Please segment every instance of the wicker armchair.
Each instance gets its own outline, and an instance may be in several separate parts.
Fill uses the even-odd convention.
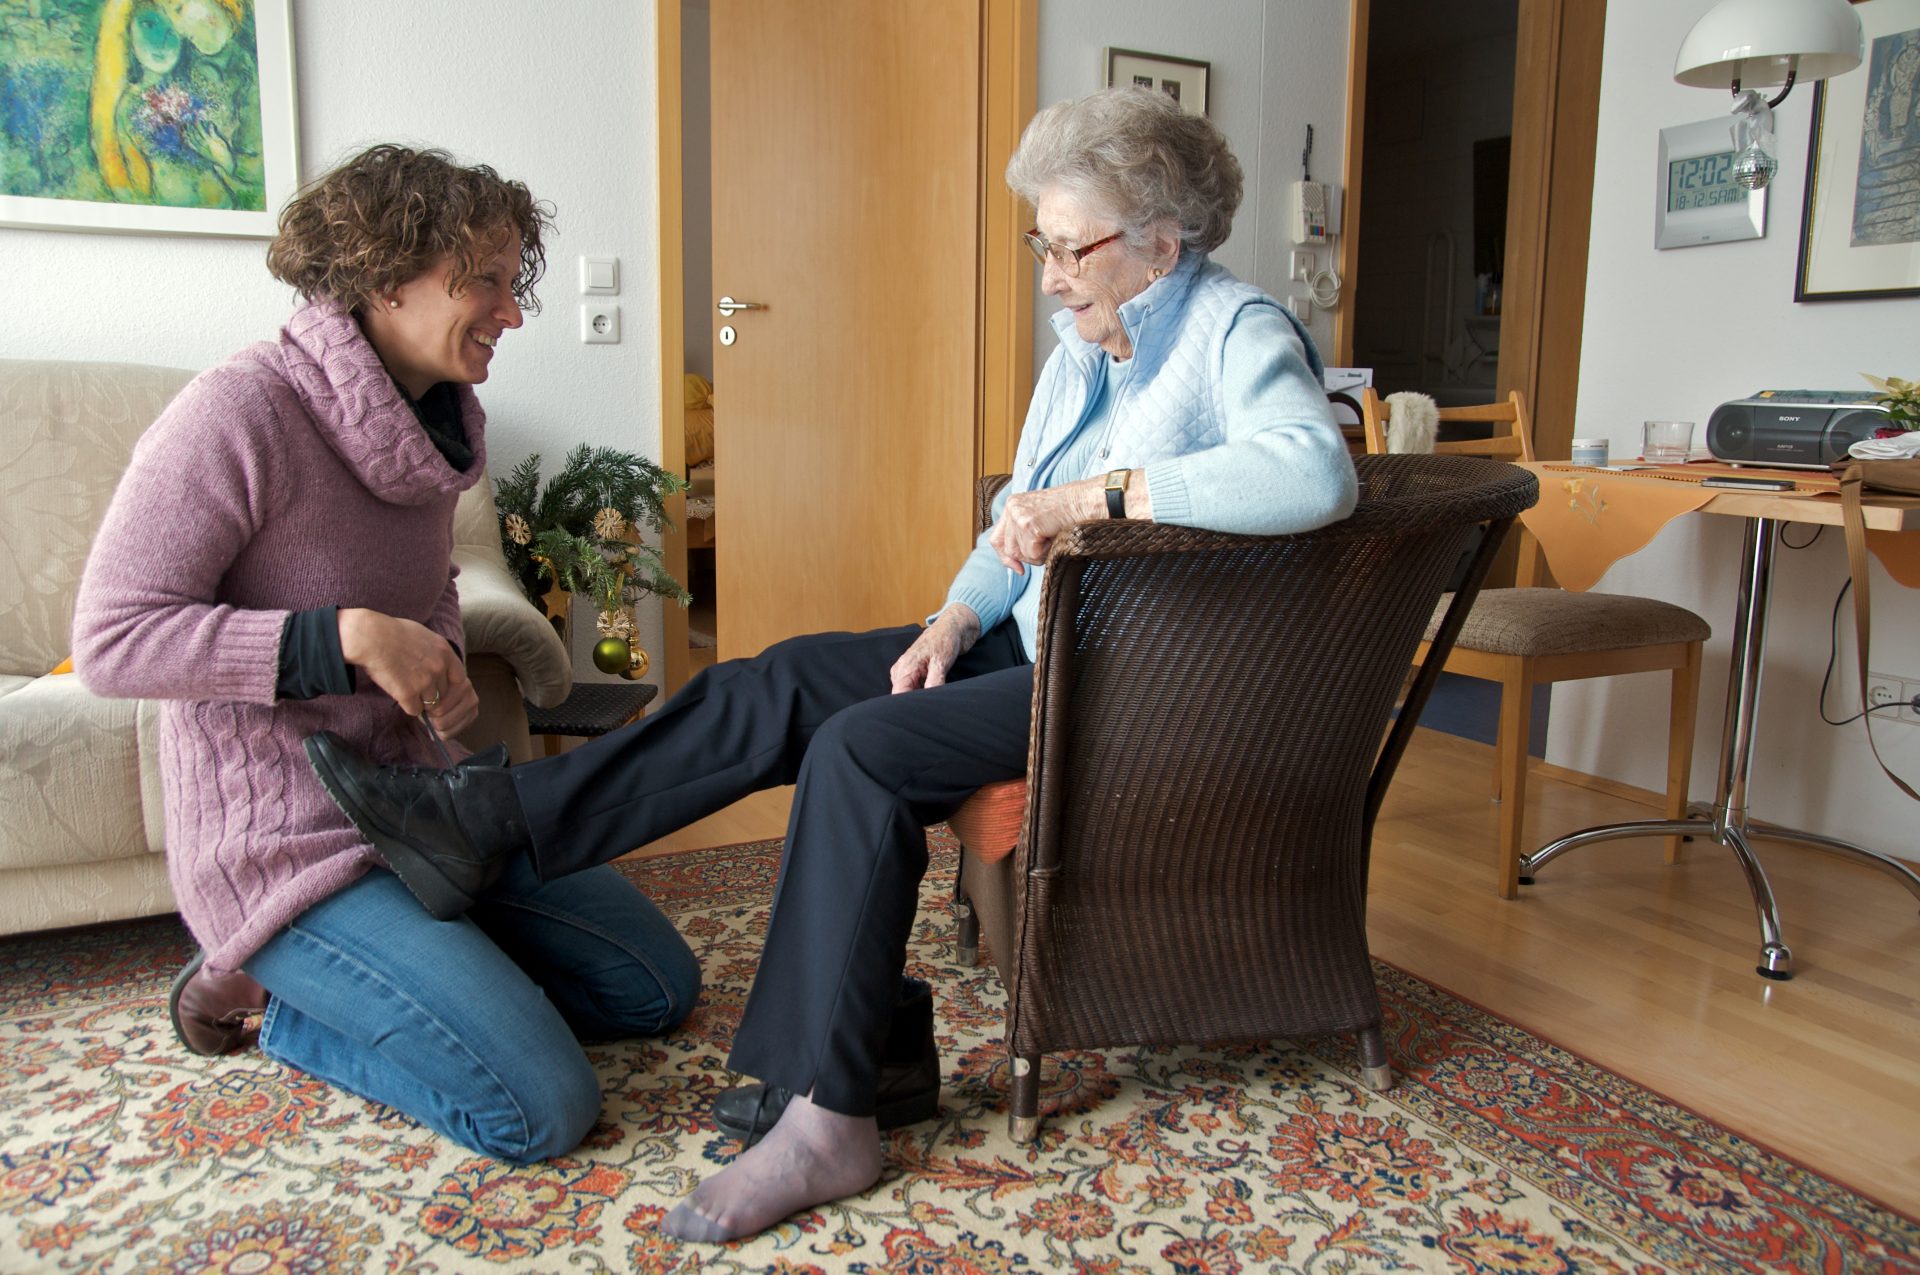
[[[1009,994],[1007,1037],[1014,1070],[1010,1131],[1022,1143],[1038,1134],[1039,1059],[1046,1051],[1137,1044],[1240,1042],[1354,1030],[1367,1084],[1392,1084],[1365,934],[1366,879],[1372,821],[1443,659],[1426,663],[1387,735],[1409,663],[1474,524],[1492,525],[1437,643],[1447,649],[1510,522],[1538,496],[1532,476],[1513,467],[1468,457],[1360,457],[1361,503],[1351,518],[1308,535],[1248,538],[1138,521],[1085,522],[1053,544],[1043,585],[1026,800],[1020,782],[983,790],[952,820],[965,848],[958,885],[963,954],[982,927]],[[984,856],[995,821],[1018,828],[1013,853],[990,863]],[[1002,479],[982,483],[982,512]]]

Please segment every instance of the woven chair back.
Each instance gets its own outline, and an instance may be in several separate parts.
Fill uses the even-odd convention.
[[[1532,475],[1508,465],[1454,456],[1359,457],[1361,501],[1350,519],[1302,536],[1245,537],[1132,521],[1081,523],[1050,552],[1040,610],[1027,827],[1014,864],[1016,975],[1011,984],[1010,1031],[1016,1053],[1128,1043],[1203,1042],[1338,1031],[1380,1021],[1363,932],[1370,821],[1405,739],[1382,746],[1408,666],[1472,526],[1504,526],[1537,495]]]

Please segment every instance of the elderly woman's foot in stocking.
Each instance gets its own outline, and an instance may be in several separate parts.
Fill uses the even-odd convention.
[[[876,1118],[847,1116],[814,1105],[808,1097],[795,1096],[770,1132],[720,1173],[705,1180],[663,1220],[663,1230],[678,1239],[718,1243],[759,1233],[801,1210],[863,1192],[878,1181],[883,1163]]]

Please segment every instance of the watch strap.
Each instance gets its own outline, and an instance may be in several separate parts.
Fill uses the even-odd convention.
[[[1123,519],[1125,515],[1125,493],[1131,474],[1131,469],[1118,469],[1109,472],[1106,477],[1104,490],[1106,499],[1108,516],[1112,519]]]

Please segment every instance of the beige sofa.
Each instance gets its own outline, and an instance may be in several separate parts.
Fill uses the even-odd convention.
[[[72,675],[50,675],[68,655],[75,594],[90,543],[138,437],[194,372],[129,364],[0,360],[0,935],[166,912],[174,908],[164,866],[162,791],[159,784],[157,714],[151,703],[95,698]],[[516,761],[531,755],[522,696],[545,707],[563,700],[572,682],[566,651],[549,624],[518,590],[501,555],[490,484],[482,481],[461,498],[454,533],[469,669],[481,697],[481,719],[462,739],[476,749],[504,738]],[[155,528],[155,534],[192,534],[185,528]]]

